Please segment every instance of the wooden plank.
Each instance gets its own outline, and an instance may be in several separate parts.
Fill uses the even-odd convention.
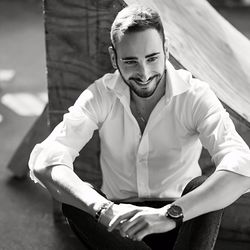
[[[159,1],[143,0],[124,0],[128,4],[138,3],[145,4],[154,8],[161,14],[165,28],[166,36],[170,38],[170,51],[174,58],[186,68],[191,71],[194,76],[199,78],[208,82],[218,97],[229,109],[232,115],[239,118],[250,127],[250,57],[245,55],[250,55],[250,41],[238,31],[228,22],[205,0],[185,0],[181,1],[175,0],[171,1],[157,0]]]
[[[73,1],[67,0],[63,1],[53,0],[45,0],[45,20],[48,79],[49,97],[50,101],[49,106],[49,112],[65,112],[69,106],[73,104],[79,94],[95,80],[103,75],[103,74],[112,70],[107,53],[107,48],[109,44],[109,29],[115,14],[114,1]]]
[[[43,112],[38,118],[35,122],[22,141],[15,152],[7,166],[9,170],[13,173],[15,177],[21,178],[26,176],[28,172],[28,160],[31,152],[36,143],[40,142],[45,139],[48,135],[49,134],[47,106],[46,106]]]

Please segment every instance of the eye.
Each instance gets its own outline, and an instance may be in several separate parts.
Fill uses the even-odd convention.
[[[154,56],[149,58],[148,57],[147,62],[154,62],[158,60],[158,57],[156,56]]]
[[[133,60],[126,60],[128,61],[124,60],[123,63],[126,65],[136,65],[137,63],[137,61]]]

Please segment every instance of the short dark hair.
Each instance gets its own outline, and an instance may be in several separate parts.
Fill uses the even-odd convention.
[[[156,11],[148,7],[139,5],[130,5],[121,10],[117,15],[111,27],[111,31],[110,33],[112,45],[115,47],[116,45],[122,38],[126,33],[142,31],[152,28],[152,29],[156,29],[159,33],[162,39],[163,43],[165,42],[164,30],[160,16]]]

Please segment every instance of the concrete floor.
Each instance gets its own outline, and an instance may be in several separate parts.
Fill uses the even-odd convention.
[[[0,208],[0,250],[29,250],[83,249],[80,245],[79,241],[62,225],[58,226],[54,224],[51,212],[52,208],[50,196],[39,186],[30,181],[29,178],[23,180],[15,179],[6,167],[13,153],[37,117],[33,116],[20,116],[0,103],[0,113],[3,117],[3,121],[0,124],[0,140],[1,144],[0,151],[0,199],[1,203]],[[0,96],[9,93],[27,92],[33,94],[46,91],[45,47],[42,11],[42,2],[29,0],[0,0],[0,69],[13,69],[17,72],[15,78],[10,82],[4,84],[0,83]]]
[[[52,216],[52,211],[51,199],[47,192],[39,186],[34,184],[27,178],[22,180],[15,178],[7,168],[8,163],[13,153],[37,117],[33,116],[28,117],[20,116],[0,103],[0,112],[3,116],[3,120],[0,124],[0,140],[1,144],[0,151],[0,197],[1,203],[0,208],[0,250],[30,249],[35,250],[57,250],[83,249],[79,242],[65,226],[60,224],[54,224]],[[35,94],[46,91],[46,82],[44,32],[42,14],[42,3],[36,0],[0,0],[0,69],[14,69],[16,72],[16,76],[11,82],[4,84],[0,84],[0,97],[7,93],[26,92]],[[227,18],[240,30],[250,38],[250,12],[242,9],[235,11],[229,9],[222,11],[223,15]],[[221,239],[217,244],[216,250],[245,250],[250,249],[249,244],[239,243],[223,242]]]

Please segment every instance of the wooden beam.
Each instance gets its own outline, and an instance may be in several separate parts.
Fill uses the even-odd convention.
[[[43,141],[49,134],[48,119],[48,112],[47,106],[46,106],[42,114],[40,115],[26,135],[20,144],[12,157],[9,162],[7,168],[13,173],[15,177],[21,178],[26,176],[28,172],[28,160],[31,152],[36,143]]]

